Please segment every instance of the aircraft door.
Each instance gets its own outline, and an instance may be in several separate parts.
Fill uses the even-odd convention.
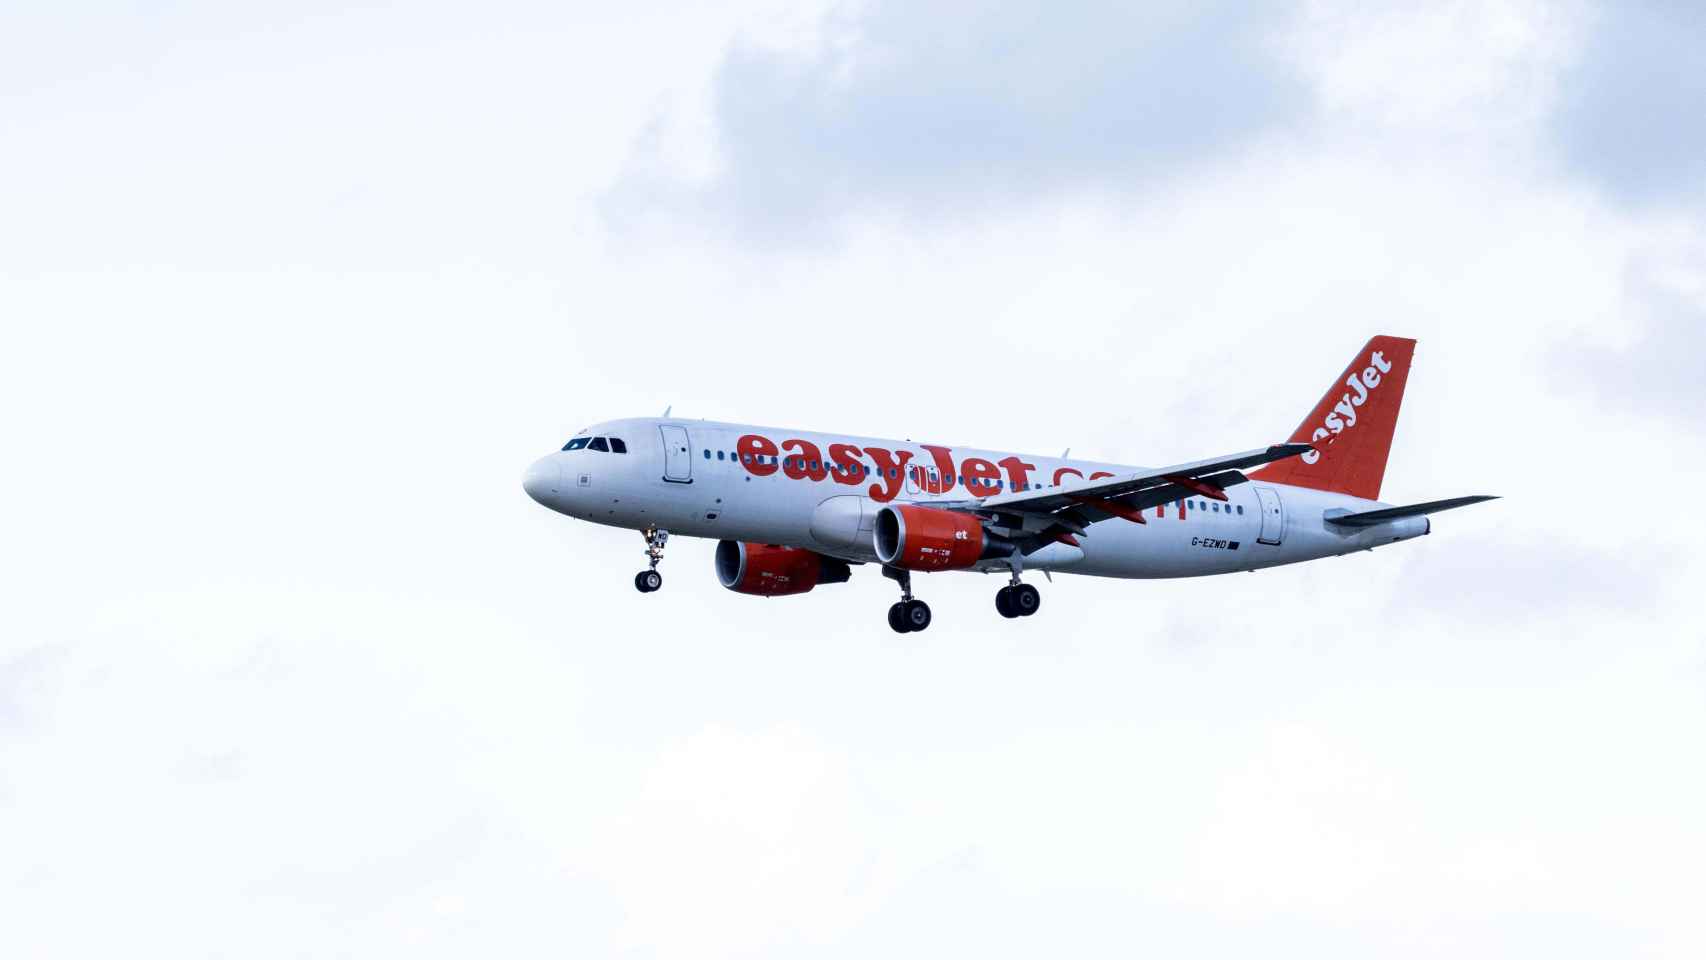
[[[1283,506],[1276,490],[1265,486],[1256,486],[1255,490],[1259,498],[1261,513],[1261,525],[1258,542],[1263,544],[1278,545],[1282,543],[1284,531],[1284,521]]]
[[[659,429],[662,438],[665,464],[664,479],[669,482],[684,483],[692,483],[692,461],[689,437],[685,428],[678,425],[660,425]]]

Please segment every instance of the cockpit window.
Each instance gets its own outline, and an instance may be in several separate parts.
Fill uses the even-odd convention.
[[[570,451],[584,449],[588,444],[591,438],[583,437],[576,437],[568,442],[562,449],[564,451]]]
[[[627,450],[625,443],[621,438],[611,437],[609,440],[611,451],[618,454],[625,454]]]
[[[589,449],[602,452],[609,452],[609,447],[605,437],[596,437],[591,440]]]

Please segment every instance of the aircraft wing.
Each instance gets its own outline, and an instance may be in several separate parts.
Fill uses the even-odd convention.
[[[1082,532],[1091,524],[1116,517],[1143,524],[1141,510],[1196,495],[1225,500],[1224,489],[1248,481],[1243,469],[1293,457],[1313,449],[1310,444],[1288,443],[1226,456],[1089,481],[1068,482],[1055,487],[1004,493],[981,499],[939,506],[979,513],[1026,543],[1026,554],[1055,539],[1071,542],[1071,535]]]

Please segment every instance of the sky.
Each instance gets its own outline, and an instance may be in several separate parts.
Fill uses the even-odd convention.
[[[1693,584],[1706,576],[1693,480],[1706,468],[1706,124],[1706,12],[1686,3],[1170,4],[729,2],[716,4],[24,3],[0,9],[0,431],[0,930],[6,957],[599,956],[642,958],[1115,955],[1698,957],[1706,953],[1706,633]],[[520,490],[524,467],[591,422],[657,412],[1160,465],[1283,440],[1360,345],[1379,332],[1420,339],[1382,497],[1394,504],[1485,492],[1505,499],[1437,517],[1428,539],[1297,567],[1185,582],[1054,578],[1034,619],[997,618],[989,577],[923,577],[935,624],[923,635],[888,631],[893,585],[868,569],[807,596],[764,600],[722,590],[707,541],[672,540],[659,594],[635,593],[641,537],[545,512]]]

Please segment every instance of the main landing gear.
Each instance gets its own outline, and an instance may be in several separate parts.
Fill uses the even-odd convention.
[[[1029,616],[1035,613],[1040,606],[1040,594],[1036,587],[1020,582],[1020,573],[1023,567],[1019,555],[1015,554],[1012,563],[1012,573],[1009,585],[999,590],[996,595],[996,607],[1001,616],[1009,619]]]
[[[902,600],[892,605],[888,613],[888,624],[897,633],[919,632],[927,629],[931,622],[931,611],[927,604],[914,598],[912,594],[910,572],[901,568],[885,566],[882,571],[884,576],[897,581],[902,591]]]
[[[649,528],[643,532],[647,545],[645,553],[649,561],[649,568],[635,575],[634,582],[636,589],[643,594],[657,591],[662,585],[662,578],[656,568],[663,558],[664,548],[669,536],[668,531],[655,528]]]
[[[996,593],[996,608],[1003,617],[1010,619],[1034,614],[1040,606],[1040,592],[1030,584],[1016,583],[1003,588]]]

